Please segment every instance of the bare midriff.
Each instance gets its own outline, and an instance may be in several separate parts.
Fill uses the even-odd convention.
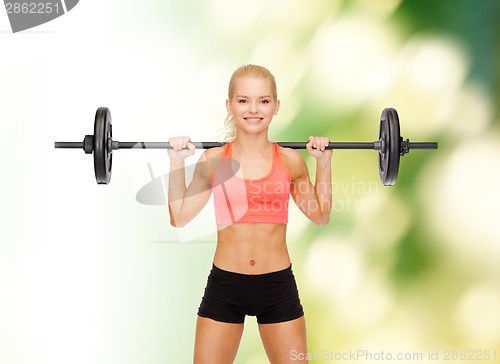
[[[214,258],[214,265],[221,269],[233,272],[245,274],[260,274],[278,271],[289,267],[291,263],[286,243],[286,224],[259,224],[233,224],[226,227],[219,226],[217,246]]]

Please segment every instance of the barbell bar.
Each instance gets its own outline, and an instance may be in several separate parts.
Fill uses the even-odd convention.
[[[379,140],[372,142],[330,142],[326,149],[337,149],[360,150],[365,149],[378,151],[378,157],[379,173],[382,183],[386,186],[394,185],[397,179],[400,161],[400,157],[408,153],[412,149],[438,149],[438,142],[410,142],[409,139],[404,140],[400,134],[400,126],[399,117],[396,110],[392,108],[385,108],[382,112],[380,119],[379,134]],[[83,142],[55,142],[55,148],[68,149],[83,149],[86,154],[94,154],[94,167],[97,184],[108,184],[111,178],[112,164],[112,152],[121,149],[171,149],[169,142],[121,142],[112,140],[112,120],[109,108],[105,107],[99,107],[96,113],[94,123],[94,134],[85,136]],[[206,149],[223,146],[225,143],[213,142],[190,142],[198,149]],[[280,146],[293,149],[305,149],[307,142],[277,142]]]

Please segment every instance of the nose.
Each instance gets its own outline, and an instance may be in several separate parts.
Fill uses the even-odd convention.
[[[256,113],[258,110],[258,106],[257,102],[254,101],[250,103],[250,107],[249,111],[252,113]]]

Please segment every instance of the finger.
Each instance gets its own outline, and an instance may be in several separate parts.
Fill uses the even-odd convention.
[[[179,137],[175,137],[174,139],[173,146],[174,151],[179,151],[181,142],[180,143]]]
[[[182,149],[183,141],[183,137],[176,137],[174,143],[174,150],[176,151],[180,151]]]
[[[180,136],[182,137],[179,137],[177,146],[179,151],[182,150],[185,144],[184,139],[186,137]]]
[[[169,143],[172,149],[172,150],[176,151],[177,139],[176,137],[170,137],[169,139]]]
[[[320,137],[319,139],[320,149],[321,151],[325,151],[327,146],[329,143],[328,138],[324,137]]]
[[[318,146],[318,137],[314,136],[310,138],[312,138],[312,145],[316,150]]]
[[[306,150],[311,151],[313,147],[314,149],[315,141],[313,136],[309,136],[308,139],[308,141],[306,145]]]
[[[187,149],[187,145],[190,140],[189,136],[184,136],[182,139],[182,149]]]
[[[178,145],[179,151],[187,148],[187,142],[189,141],[189,137],[185,136],[180,136],[182,137],[179,137]]]
[[[316,137],[318,136],[314,137],[314,148],[317,150],[321,151],[323,150],[323,146],[321,137]]]
[[[325,149],[325,151],[328,146],[329,146],[330,140],[328,137],[324,137]]]
[[[314,136],[314,148],[317,150],[321,151],[322,144],[321,143],[321,138],[316,136],[315,138]]]

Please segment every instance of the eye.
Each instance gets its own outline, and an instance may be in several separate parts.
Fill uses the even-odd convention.
[[[271,102],[267,99],[263,100],[262,99],[262,103],[264,104],[268,104]]]
[[[248,101],[245,99],[241,99],[237,101],[239,102],[237,103],[245,103]]]

